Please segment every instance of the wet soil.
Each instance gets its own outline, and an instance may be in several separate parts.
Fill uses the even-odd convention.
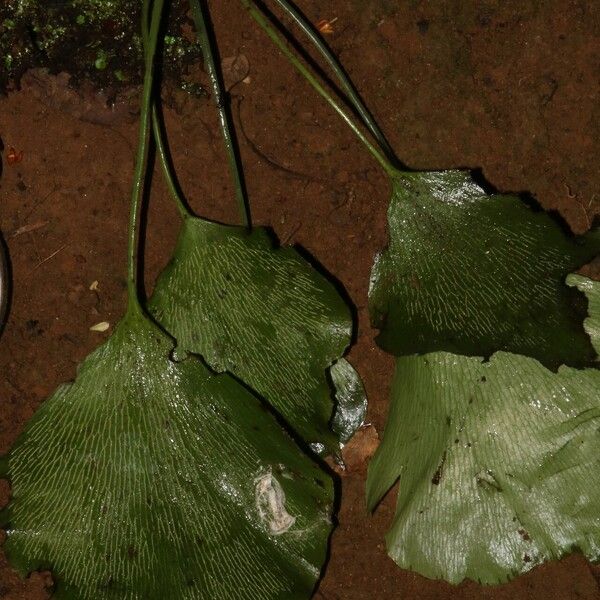
[[[298,3],[313,20],[337,18],[329,39],[404,162],[413,168],[434,169],[464,166],[480,168],[488,181],[500,191],[529,191],[545,209],[557,210],[574,232],[584,232],[600,210],[600,174],[596,166],[600,148],[600,6],[588,1],[475,1],[305,0]],[[25,79],[22,89],[0,100],[0,135],[5,148],[0,186],[0,225],[10,250],[14,291],[9,321],[0,344],[0,453],[7,451],[40,403],[62,382],[74,377],[77,364],[110,334],[89,331],[100,320],[115,325],[125,309],[126,224],[137,128],[135,106],[125,101],[113,109],[105,108],[103,96],[80,95],[68,89],[66,78],[48,78],[38,73]],[[388,185],[382,171],[339,120],[270,45],[233,0],[212,3],[223,58],[243,54],[249,61],[249,78],[230,89],[255,223],[271,226],[283,243],[300,244],[341,282],[357,307],[358,339],[349,356],[365,380],[370,402],[369,420],[377,431],[383,431],[393,360],[376,348],[366,309],[369,274],[374,254],[385,245]],[[383,536],[393,517],[394,493],[389,494],[373,517],[367,516],[364,501],[366,461],[359,451],[342,480],[342,502],[328,566],[316,597],[328,600],[405,599],[417,600],[600,599],[600,573],[577,554],[543,566],[506,585],[484,588],[470,581],[455,587],[398,569],[385,553]],[[172,150],[183,189],[197,214],[226,222],[238,222],[214,111],[209,101],[168,93],[172,106],[165,111]],[[170,255],[179,227],[178,215],[157,175],[149,209],[145,261],[147,290]],[[48,575],[35,574],[24,582],[0,558],[0,598],[29,600],[47,598]],[[24,153],[21,163],[7,164],[5,151],[11,146]]]

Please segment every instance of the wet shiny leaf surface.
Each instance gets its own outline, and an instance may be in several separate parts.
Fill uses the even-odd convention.
[[[389,554],[400,566],[433,578],[442,578],[456,584],[466,578],[489,584],[503,582],[547,560],[557,558],[578,549],[590,560],[600,560],[600,369],[577,370],[562,365],[556,374],[530,358],[502,352],[494,354],[489,361],[441,352],[398,358],[392,392],[392,402],[383,440],[370,465],[367,486],[368,505],[372,510],[387,491],[399,480],[396,515],[386,539]],[[590,298],[590,317],[584,322],[596,349],[600,349],[600,284],[579,276],[570,276],[569,283],[580,288]]]
[[[5,548],[12,563],[25,573],[40,567],[51,568],[57,587],[54,598],[85,599],[200,599],[204,600],[309,599],[325,558],[333,494],[331,478],[300,450],[258,399],[227,374],[215,374],[194,356],[177,363],[169,358],[174,343],[143,316],[134,313],[118,325],[112,337],[85,360],[74,383],[60,387],[32,418],[9,455],[8,468],[12,489]]]
[[[243,228],[212,223],[196,218],[188,218],[185,222],[174,257],[157,282],[149,307],[154,317],[178,341],[178,353],[189,352],[201,355],[213,369],[219,372],[227,371],[238,377],[268,402],[303,440],[332,452],[337,451],[339,440],[330,429],[334,404],[327,370],[343,353],[350,341],[352,323],[349,309],[333,285],[293,249],[288,247],[275,248],[265,229],[255,228],[250,234]]]
[[[600,253],[600,230],[581,238],[570,237],[548,214],[531,208],[517,196],[488,194],[464,170],[399,174],[393,181],[393,194],[388,214],[390,246],[378,256],[371,276],[370,307],[372,323],[381,331],[377,341],[382,348],[397,356],[438,351],[487,357],[499,350],[531,356],[554,370],[560,365],[589,366],[596,357],[582,326],[586,305],[582,295],[564,285],[565,277]]]

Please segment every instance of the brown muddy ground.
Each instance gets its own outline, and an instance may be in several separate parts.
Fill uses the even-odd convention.
[[[405,163],[416,168],[481,167],[486,178],[499,190],[530,191],[545,208],[558,210],[574,231],[583,232],[600,209],[598,158],[600,151],[600,5],[582,0],[528,1],[484,1],[304,0],[298,3],[313,20],[337,18],[329,39]],[[25,80],[22,90],[0,99],[0,135],[5,147],[0,188],[0,224],[10,248],[14,283],[12,310],[0,347],[0,454],[8,450],[30,416],[59,383],[74,377],[76,365],[108,335],[89,331],[99,321],[117,322],[123,312],[127,213],[137,126],[127,102],[115,110],[105,109],[101,97],[80,97],[66,89],[64,80],[36,77]],[[369,418],[379,432],[383,429],[392,361],[375,347],[366,309],[369,272],[374,255],[386,242],[385,214],[388,190],[382,171],[339,120],[267,42],[233,0],[212,2],[223,57],[244,53],[250,63],[250,80],[231,89],[255,223],[272,226],[282,242],[300,244],[343,283],[358,309],[359,335],[350,357],[366,383],[370,401]],[[364,513],[365,460],[357,460],[342,480],[340,523],[332,539],[330,562],[316,597],[328,600],[405,599],[418,600],[599,599],[600,573],[576,555],[541,567],[507,585],[485,588],[470,582],[454,587],[399,570],[386,556],[382,537],[393,515],[394,495],[390,493],[373,518]],[[228,222],[237,221],[213,107],[208,101],[183,99],[175,94],[166,115],[179,178],[192,205],[199,214]],[[180,222],[157,176],[148,219],[146,279],[149,290],[172,248]],[[45,599],[48,577],[35,574],[23,583],[0,558],[0,599]],[[25,152],[22,162],[9,166],[5,159],[9,145]]]

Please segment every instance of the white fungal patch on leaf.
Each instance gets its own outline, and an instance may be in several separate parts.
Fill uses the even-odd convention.
[[[280,535],[287,532],[295,523],[296,518],[288,513],[285,507],[286,496],[282,486],[273,476],[270,468],[268,471],[254,480],[255,488],[255,499],[256,509],[261,520],[272,535]]]

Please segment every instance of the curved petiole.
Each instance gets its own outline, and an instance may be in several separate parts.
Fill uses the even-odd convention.
[[[365,135],[354,121],[346,109],[341,106],[310,71],[289,48],[282,37],[258,8],[253,0],[239,0],[250,15],[296,69],[310,84],[331,106],[351,129],[367,149],[390,176],[397,174],[398,170],[388,159]]]
[[[161,18],[164,4],[164,0],[154,0],[152,4],[152,15],[144,53],[145,70],[140,115],[139,136],[132,189],[128,241],[128,276],[127,280],[128,296],[128,313],[143,313],[138,294],[138,277],[139,263],[138,259],[139,243],[139,216],[143,193],[143,188],[145,169],[147,162],[150,128],[154,71],[154,61]],[[143,12],[146,17],[149,13],[150,0],[144,0]],[[143,24],[142,29],[143,36],[145,28]]]
[[[247,228],[251,228],[251,216],[244,183],[242,167],[236,143],[232,134],[231,115],[227,105],[222,76],[216,60],[216,54],[213,41],[208,27],[209,21],[209,14],[204,0],[190,0],[190,5],[211,85],[214,101],[218,109],[220,126],[227,154],[229,166],[234,185],[239,214],[243,223]]]
[[[339,61],[316,28],[290,0],[274,0],[280,7],[296,24],[308,38],[318,51],[336,76],[345,94],[366,127],[389,159],[393,162],[397,160],[394,152],[381,129],[368,109]]]

